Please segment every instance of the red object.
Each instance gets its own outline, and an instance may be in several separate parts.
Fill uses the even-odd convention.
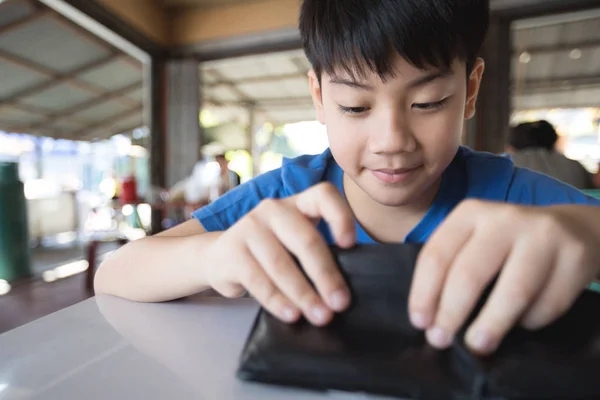
[[[123,179],[121,185],[121,190],[119,196],[120,202],[124,204],[137,202],[138,198],[137,197],[137,182],[135,177],[133,176]]]

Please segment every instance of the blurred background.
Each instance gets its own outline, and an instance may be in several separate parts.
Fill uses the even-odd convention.
[[[321,153],[328,147],[325,128],[316,122],[308,87],[309,64],[300,47],[297,26],[299,0],[0,0],[0,333],[93,295],[91,284],[96,266],[120,245],[173,226],[188,219],[191,212],[255,176],[280,166],[284,157]],[[600,154],[600,3],[596,0],[492,0],[492,25],[482,53],[487,65],[476,117],[465,126],[464,144],[479,150],[503,154],[511,128],[521,123],[545,120],[551,123],[559,136],[555,150],[580,163],[592,177],[599,172]]]

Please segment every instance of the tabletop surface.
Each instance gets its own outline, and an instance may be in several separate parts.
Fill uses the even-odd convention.
[[[97,296],[13,330],[0,335],[0,400],[29,399],[87,399],[217,399],[221,400],[238,399],[260,400],[279,399],[385,399],[380,397],[338,392],[314,392],[238,381],[235,375],[238,359],[258,309],[256,302],[250,298],[233,300],[211,297],[195,297],[174,302],[155,304],[136,303],[109,296]]]

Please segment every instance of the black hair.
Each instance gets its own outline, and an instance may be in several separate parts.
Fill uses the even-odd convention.
[[[306,54],[320,81],[322,72],[333,75],[341,69],[353,78],[364,78],[368,72],[376,72],[382,80],[394,75],[394,58],[397,54],[417,68],[422,69],[429,67],[448,69],[456,58],[467,64],[467,75],[471,72],[487,31],[489,23],[489,0],[303,0],[299,24],[303,46]]]
[[[521,150],[535,148],[542,148],[548,150],[554,149],[558,136],[553,126],[547,121],[542,120],[533,122],[522,123],[511,129],[508,140],[508,144],[516,150]]]

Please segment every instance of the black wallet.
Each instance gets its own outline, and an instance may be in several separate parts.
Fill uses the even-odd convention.
[[[353,301],[349,310],[336,316],[332,324],[322,328],[314,327],[304,320],[291,325],[281,322],[262,309],[259,313],[243,350],[237,375],[243,380],[298,387],[324,391],[331,390],[391,395],[409,399],[541,399],[600,399],[600,294],[588,291],[583,293],[568,313],[547,328],[533,332],[517,328],[508,335],[494,356],[478,357],[466,348],[460,334],[448,351],[437,351],[426,343],[423,333],[412,327],[408,316],[407,301],[415,263],[421,247],[416,244],[393,245],[366,245],[347,250],[331,249],[352,293]],[[485,294],[478,307],[485,301]]]

